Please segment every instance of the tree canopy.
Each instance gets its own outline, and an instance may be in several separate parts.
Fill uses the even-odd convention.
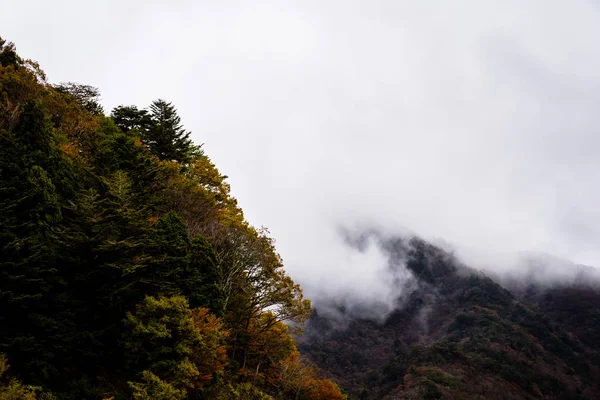
[[[286,272],[268,230],[254,228],[245,220],[224,176],[192,140],[173,104],[158,99],[147,109],[121,105],[105,116],[98,88],[74,83],[51,85],[36,63],[19,57],[13,44],[0,40],[0,304],[0,399],[183,399],[220,398],[327,399],[344,397],[334,383],[318,378],[317,371],[301,362],[287,322],[299,327],[311,313],[310,303]],[[310,379],[292,379],[286,371],[302,369]]]

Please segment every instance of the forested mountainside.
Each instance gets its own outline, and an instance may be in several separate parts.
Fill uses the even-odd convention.
[[[183,127],[174,105],[159,99],[146,109],[123,105],[106,114],[100,105],[97,88],[73,83],[51,85],[36,62],[20,58],[13,44],[0,39],[0,399],[164,399],[344,399],[336,384],[320,377],[315,369],[301,361],[289,326],[300,327],[310,314],[311,304],[285,272],[268,231],[250,226],[229,190],[225,178]]]
[[[350,398],[363,399],[589,399],[600,398],[600,292],[592,281],[581,279],[568,284],[547,287],[531,284],[521,284],[512,293],[488,277],[460,263],[450,254],[420,239],[379,238],[380,245],[390,256],[390,268],[407,268],[412,276],[410,282],[398,286],[397,308],[382,320],[375,312],[370,316],[363,308],[358,314],[335,300],[320,300],[316,305],[299,346],[300,350],[350,393]]]

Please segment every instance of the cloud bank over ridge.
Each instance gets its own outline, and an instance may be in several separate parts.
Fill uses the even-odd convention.
[[[366,296],[387,296],[380,280],[387,259],[374,245],[361,252],[346,246],[338,227],[375,227],[389,233],[415,232],[426,239],[449,242],[466,261],[497,270],[508,267],[519,250],[551,254],[580,263],[600,266],[600,164],[599,149],[600,57],[598,47],[600,7],[596,2],[508,1],[492,5],[468,1],[425,3],[402,1],[308,1],[296,4],[274,0],[259,3],[191,1],[118,2],[111,0],[95,4],[71,1],[50,5],[42,1],[22,3],[0,0],[0,9],[11,11],[0,16],[1,35],[16,43],[21,54],[39,60],[53,82],[71,79],[100,87],[107,110],[116,105],[115,98],[143,106],[160,96],[174,102],[181,112],[183,122],[230,180],[234,193],[252,223],[269,226],[291,275],[306,287],[361,288]]]

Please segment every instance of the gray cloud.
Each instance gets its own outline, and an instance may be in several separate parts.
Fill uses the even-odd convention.
[[[231,182],[233,191],[252,223],[270,227],[291,275],[308,287],[363,287],[368,296],[384,295],[379,275],[387,260],[374,245],[362,252],[350,250],[336,231],[339,226],[377,226],[388,232],[416,232],[426,238],[447,241],[469,262],[501,268],[513,263],[515,251],[526,250],[548,253],[579,262],[600,265],[600,201],[599,112],[600,97],[599,8],[594,1],[475,2],[349,1],[260,2],[158,1],[22,1],[0,0],[0,34],[15,42],[22,55],[39,60],[53,82],[72,80],[101,87],[106,109],[122,103],[144,106],[160,96],[176,103],[186,125]]]

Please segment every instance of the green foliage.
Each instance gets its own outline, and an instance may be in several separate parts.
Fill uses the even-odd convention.
[[[36,400],[37,398],[34,391],[29,389],[16,380],[10,380],[7,384],[0,388],[0,400]]]
[[[0,37],[0,64],[4,67],[11,66],[18,67],[19,63],[19,59],[15,50],[14,44],[5,40]]]
[[[224,367],[225,353],[223,342],[225,335],[221,329],[223,324],[215,317],[209,315],[206,309],[190,310],[187,300],[181,296],[173,297],[146,297],[142,303],[136,307],[135,313],[127,313],[125,321],[125,335],[122,341],[127,352],[126,357],[133,370],[144,370],[143,377],[147,384],[161,382],[165,383],[165,388],[174,388],[178,390],[197,390],[212,378],[213,374]],[[154,378],[159,377],[160,381]]]
[[[434,382],[426,378],[421,378],[418,383],[419,389],[420,394],[424,400],[431,400],[441,399],[445,398]]]
[[[146,242],[145,255],[148,258],[147,265],[141,273],[145,276],[141,281],[147,285],[145,293],[154,293],[164,295],[170,295],[177,294],[182,283],[181,279],[187,267],[188,262],[188,250],[190,245],[187,232],[185,226],[175,212],[169,212],[162,217],[150,232]]]
[[[0,353],[0,400],[55,400],[56,398],[50,392],[44,391],[40,387],[24,386],[18,379],[6,377],[6,373],[9,368],[8,360],[4,354]]]
[[[150,148],[150,151],[162,160],[175,161],[182,163],[188,163],[201,154],[200,146],[194,145],[190,138],[190,132],[185,131],[181,124],[181,120],[174,106],[166,101],[160,99],[153,102],[150,107],[150,112],[152,120],[152,124],[149,129],[142,138]]]
[[[148,147],[151,153],[162,160],[171,161],[186,164],[196,159],[202,155],[201,146],[194,145],[190,138],[191,133],[186,131],[181,124],[181,119],[173,105],[160,99],[153,102],[148,110],[141,110],[134,106],[119,106],[112,110],[111,116],[117,126],[124,132],[140,137]]]
[[[184,400],[187,396],[186,391],[182,389],[177,389],[170,384],[162,380],[149,371],[142,371],[142,379],[140,383],[133,382],[129,382],[132,392],[133,399],[138,400]]]
[[[51,243],[56,238],[55,225],[63,219],[61,203],[76,183],[66,184],[62,187],[56,186],[70,176],[69,168],[53,145],[54,141],[52,128],[40,104],[29,101],[24,107],[14,131],[0,136],[0,247],[0,296],[3,306],[2,322],[0,326],[0,350],[8,352],[18,369],[26,365],[38,368],[47,368],[47,375],[54,369],[52,362],[60,343],[51,344],[52,338],[61,324],[56,322],[57,313],[51,316],[47,312],[48,306],[56,302],[55,281],[56,268],[53,264],[55,256]],[[41,341],[36,340],[36,335],[46,331]],[[51,351],[41,351],[46,345],[50,345]]]
[[[295,352],[294,342],[283,320],[301,324],[310,314],[310,302],[303,298],[301,289],[286,274],[267,230],[257,230],[246,222],[225,178],[184,129],[174,105],[158,99],[148,110],[118,106],[109,117],[104,116],[96,87],[71,83],[50,86],[36,63],[18,58],[13,45],[0,39],[0,303],[0,349],[13,361],[13,372],[30,387],[12,378],[0,378],[0,399],[49,399],[48,388],[61,400],[90,399],[173,399],[198,398],[208,393],[228,393],[235,398],[269,398],[283,383],[278,366]],[[317,388],[319,393],[340,393],[336,386],[322,381]]]
[[[237,384],[228,384],[221,387],[210,397],[215,400],[273,400],[273,397],[271,397],[249,383],[241,383]]]
[[[133,133],[140,137],[146,136],[152,124],[152,119],[147,110],[140,110],[135,106],[118,106],[111,112],[111,117],[118,128],[125,133]]]
[[[455,377],[438,367],[425,367],[417,369],[412,368],[411,373],[420,375],[424,377],[438,385],[448,387],[455,389],[460,387],[459,383]]]
[[[190,248],[190,262],[182,278],[184,294],[185,292],[189,299],[191,307],[198,307],[202,306],[206,307],[214,314],[218,316],[223,316],[225,309],[225,303],[224,292],[220,285],[222,281],[223,277],[221,268],[218,262],[216,252],[210,243],[201,235],[197,235],[192,242]]]
[[[467,289],[461,296],[460,300],[466,304],[472,305],[476,305],[493,309],[500,310],[510,306],[513,301],[513,296],[506,290],[494,282],[489,277],[474,275],[470,275],[466,280]]]

